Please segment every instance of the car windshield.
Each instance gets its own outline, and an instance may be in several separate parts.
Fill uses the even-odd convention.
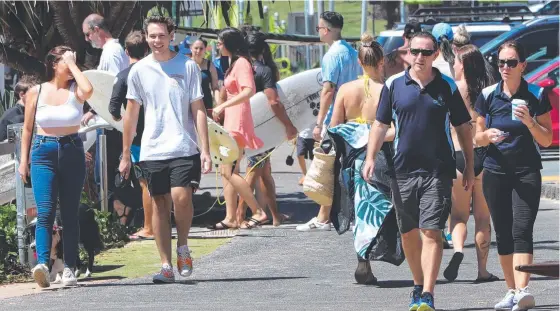
[[[484,55],[495,50],[496,49],[510,37],[515,33],[522,29],[526,27],[524,24],[520,24],[509,31],[503,33],[497,37],[492,40],[488,42],[480,48],[481,53]]]
[[[540,66],[529,73],[525,76],[525,80],[529,80],[533,79],[535,75],[541,74],[542,71],[546,68],[550,66],[550,65],[560,61],[560,56]]]

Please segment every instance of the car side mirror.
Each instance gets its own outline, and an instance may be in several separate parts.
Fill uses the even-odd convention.
[[[554,87],[556,83],[555,82],[554,80],[550,78],[547,78],[542,80],[537,84],[541,87],[546,88],[550,88]]]

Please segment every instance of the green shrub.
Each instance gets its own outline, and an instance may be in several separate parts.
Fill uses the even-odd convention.
[[[16,205],[12,204],[8,204],[0,206],[0,283],[7,281],[12,282],[22,278],[24,279],[29,276],[29,272],[28,267],[20,265],[18,261],[17,236],[17,214]]]

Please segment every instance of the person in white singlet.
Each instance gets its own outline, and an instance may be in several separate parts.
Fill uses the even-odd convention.
[[[58,202],[64,225],[63,241],[64,245],[64,259],[65,267],[63,272],[62,281],[65,286],[77,286],[75,274],[79,235],[78,210],[85,177],[85,157],[83,143],[78,133],[83,112],[83,104],[93,93],[92,85],[75,63],[75,53],[67,46],[59,46],[52,49],[46,57],[46,76],[48,81],[30,90],[28,96],[22,136],[19,173],[24,183],[32,187],[37,209],[36,244],[38,263],[32,270],[33,277],[40,287],[50,287],[49,267],[53,224]],[[37,136],[33,138],[35,124]],[[29,163],[31,163],[31,177],[30,172]]]

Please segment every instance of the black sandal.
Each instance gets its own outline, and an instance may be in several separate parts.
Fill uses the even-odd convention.
[[[219,223],[207,226],[207,229],[214,230],[226,230],[231,228],[223,222],[219,222]],[[217,226],[220,225],[220,227]]]
[[[499,277],[495,276],[491,272],[487,278],[478,278],[473,282],[476,283],[486,283],[498,281],[500,280]]]
[[[258,227],[262,225],[262,222],[257,220],[253,218],[249,218],[249,219],[244,222],[244,223],[246,227],[244,228],[239,228],[242,229],[252,229]]]

